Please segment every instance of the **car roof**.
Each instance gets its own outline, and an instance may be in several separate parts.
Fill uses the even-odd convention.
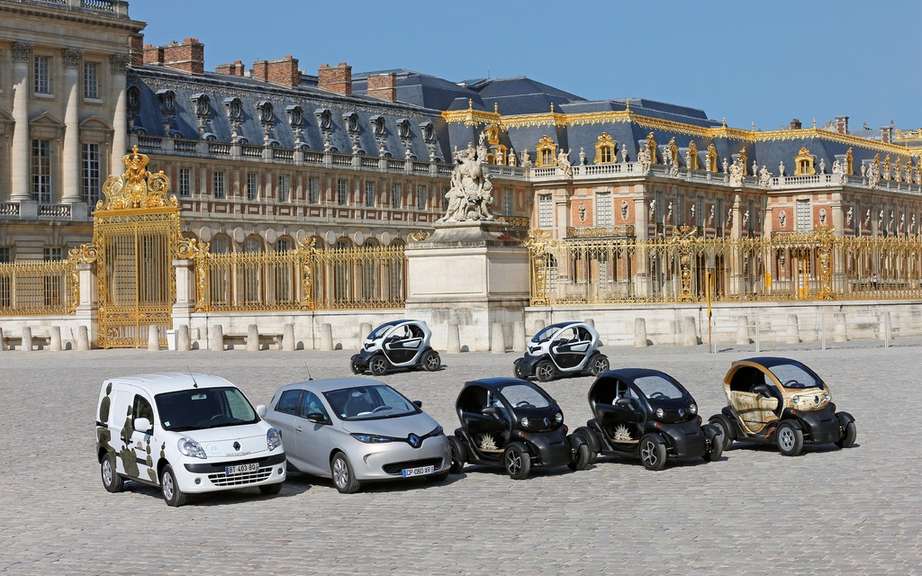
[[[496,389],[515,384],[523,384],[531,386],[535,386],[534,384],[526,380],[512,377],[491,377],[480,379],[472,380],[465,383],[465,386],[470,385],[477,385],[487,388]]]
[[[761,356],[759,357],[755,357],[747,358],[736,361],[736,363],[741,362],[748,362],[761,365],[767,368],[783,364],[791,364],[804,365],[801,362],[790,358],[780,357]]]
[[[610,370],[602,373],[599,377],[599,379],[603,379],[607,377],[613,377],[626,382],[630,383],[639,378],[649,376],[666,376],[672,378],[666,373],[658,370],[645,368],[620,368],[618,369]]]
[[[223,377],[203,373],[175,372],[166,372],[117,377],[108,379],[105,381],[116,385],[120,384],[129,385],[140,389],[152,396],[159,394],[195,388],[237,387]]]
[[[582,324],[587,324],[582,321],[563,321],[565,322],[560,322],[548,325],[543,329],[552,329],[550,328],[558,329],[568,327],[573,325]]]
[[[301,381],[288,384],[280,388],[280,391],[294,389],[307,390],[316,393],[320,393],[354,387],[374,385],[387,385],[386,383],[372,378],[354,377],[346,377],[342,378],[333,378]]]
[[[420,324],[425,323],[419,320],[407,319],[401,319],[399,320],[394,320],[382,323],[375,327],[373,331],[381,328],[387,326],[395,326],[406,323],[415,323]]]

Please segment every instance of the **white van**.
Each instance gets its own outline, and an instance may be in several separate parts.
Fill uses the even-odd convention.
[[[125,479],[159,487],[167,504],[179,507],[186,502],[188,494],[257,486],[263,494],[278,494],[286,477],[286,459],[279,431],[261,419],[264,407],[254,408],[240,390],[224,378],[205,374],[165,373],[109,379],[103,382],[99,397],[96,422],[97,452],[103,485],[110,492],[122,491]]]

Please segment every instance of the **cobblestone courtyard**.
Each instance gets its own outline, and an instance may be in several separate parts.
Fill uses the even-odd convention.
[[[766,449],[732,449],[718,463],[672,467],[654,474],[638,464],[603,461],[585,472],[542,473],[527,481],[513,481],[498,473],[470,468],[439,485],[422,483],[377,485],[355,495],[340,495],[328,481],[293,474],[278,497],[262,497],[254,490],[197,497],[186,508],[168,509],[155,489],[136,487],[114,496],[102,488],[93,452],[94,403],[103,378],[145,372],[191,369],[223,375],[242,387],[254,403],[266,403],[277,385],[305,377],[308,361],[315,379],[347,373],[349,351],[326,353],[152,353],[133,351],[0,354],[0,574],[451,574],[490,573],[763,574],[767,573],[922,574],[922,506],[919,416],[922,412],[919,372],[922,347],[906,345],[886,350],[879,348],[789,352],[815,368],[831,385],[834,401],[858,419],[858,447],[788,458]],[[386,381],[416,400],[450,432],[458,425],[453,401],[465,378],[511,374],[512,355],[466,354],[443,357],[448,368],[440,372],[390,375]],[[721,408],[725,401],[720,382],[730,360],[748,355],[743,352],[708,353],[670,348],[640,350],[607,348],[613,366],[654,366],[672,373],[690,389],[706,418]],[[559,402],[572,429],[589,416],[585,397],[590,378],[561,380],[546,386]]]

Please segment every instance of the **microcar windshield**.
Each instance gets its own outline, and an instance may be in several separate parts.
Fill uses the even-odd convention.
[[[672,382],[664,377],[657,375],[650,375],[637,378],[634,383],[644,396],[652,400],[661,400],[665,399],[674,400],[682,399],[684,395],[683,391]]]
[[[414,404],[388,385],[368,385],[324,392],[326,398],[332,409],[341,420],[362,420],[397,417],[418,413],[419,409]]]
[[[772,365],[769,369],[772,373],[782,384],[786,388],[804,389],[807,388],[824,388],[822,381],[814,374],[803,366],[791,363]]]
[[[161,424],[165,430],[177,432],[231,426],[253,424],[259,421],[257,414],[245,396],[236,387],[216,387],[214,388],[199,388],[159,394],[155,398]]]
[[[501,392],[507,401],[515,408],[545,408],[550,406],[550,400],[538,390],[531,386],[524,384],[511,384],[506,386],[502,387]]]
[[[545,328],[540,331],[533,336],[532,339],[533,342],[543,342],[549,340],[561,327],[552,325]]]

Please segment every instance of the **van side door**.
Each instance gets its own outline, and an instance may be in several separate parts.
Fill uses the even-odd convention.
[[[129,471],[124,462],[126,440],[122,432],[123,428],[131,417],[133,395],[131,390],[116,384],[111,394],[111,402],[107,422],[108,442],[109,446],[116,456],[116,471],[120,474],[128,475]]]
[[[132,403],[131,447],[134,452],[135,460],[138,471],[137,478],[154,483],[158,482],[157,474],[153,451],[157,449],[151,445],[152,441],[153,429],[155,422],[152,406],[149,400],[142,393],[136,393]],[[146,433],[139,432],[134,427],[134,419],[145,418],[151,422],[151,429]]]

